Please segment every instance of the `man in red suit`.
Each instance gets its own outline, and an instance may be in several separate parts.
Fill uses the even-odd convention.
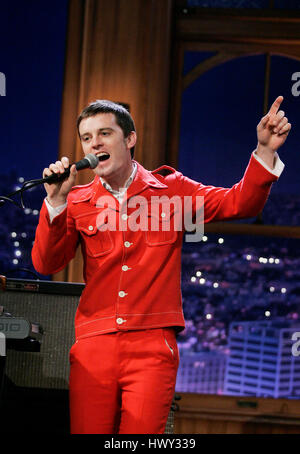
[[[165,166],[150,172],[133,159],[133,151],[137,138],[132,118],[125,108],[109,101],[96,101],[83,110],[78,120],[78,131],[84,154],[96,154],[99,158],[99,164],[94,170],[96,177],[91,183],[83,186],[75,186],[76,168],[72,164],[69,177],[62,182],[45,185],[47,196],[42,207],[32,254],[33,263],[37,271],[43,274],[51,274],[63,269],[74,256],[79,243],[84,257],[84,276],[86,284],[75,317],[76,341],[70,352],[70,408],[72,433],[163,433],[174,393],[179,359],[175,332],[184,328],[180,286],[181,252],[187,209],[194,223],[253,217],[261,211],[267,199],[272,183],[277,180],[284,166],[277,153],[278,148],[284,143],[291,127],[283,111],[279,110],[283,98],[279,96],[257,126],[258,143],[241,181],[230,188],[207,186],[186,177],[172,168]],[[43,176],[64,172],[69,166],[68,158],[64,157],[44,170]],[[199,199],[202,210],[202,221],[198,219]]]

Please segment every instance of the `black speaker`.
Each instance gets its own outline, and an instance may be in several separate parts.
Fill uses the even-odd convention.
[[[14,339],[7,339],[7,343],[2,391],[0,398],[0,422],[1,432],[52,433],[69,433],[69,405],[68,401],[69,351],[74,341],[74,320],[76,309],[85,284],[34,280],[12,279],[0,278],[3,287],[0,293],[0,309],[7,319],[11,316],[12,323],[15,318],[28,320],[33,328],[33,333],[26,340]],[[174,421],[174,401],[167,422],[165,433],[173,433]],[[37,327],[40,329],[37,337]],[[2,356],[2,370],[4,359]]]
[[[1,427],[3,431],[46,432],[60,432],[69,433],[68,381],[69,371],[69,361],[68,356],[70,348],[74,341],[74,316],[84,284],[33,280],[9,279],[2,280],[2,292],[0,292],[0,305],[4,315],[10,314],[13,322],[15,317],[28,320],[35,327],[40,327],[39,339],[32,338],[25,341],[7,338],[6,347],[5,370],[1,400]]]

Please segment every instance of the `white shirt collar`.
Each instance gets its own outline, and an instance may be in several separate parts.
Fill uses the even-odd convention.
[[[100,180],[104,188],[106,189],[113,195],[117,198],[119,199],[119,197],[123,196],[130,185],[134,179],[135,176],[137,171],[137,166],[135,162],[132,162],[133,166],[133,169],[131,174],[125,183],[124,187],[117,190],[112,189],[110,185],[104,180],[100,177]]]

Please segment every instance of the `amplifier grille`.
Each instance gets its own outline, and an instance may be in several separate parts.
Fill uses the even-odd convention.
[[[43,328],[44,332],[42,339],[40,352],[24,352],[7,349],[6,368],[6,375],[18,386],[45,388],[68,389],[68,383],[69,367],[68,354],[69,350],[74,340],[74,318],[79,299],[77,296],[65,296],[45,294],[20,293],[12,291],[0,293],[0,305],[4,306],[5,310],[14,316],[23,317],[32,322],[38,322]]]

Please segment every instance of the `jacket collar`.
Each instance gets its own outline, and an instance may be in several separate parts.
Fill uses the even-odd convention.
[[[134,179],[130,185],[127,190],[124,198],[124,202],[130,198],[140,193],[149,187],[160,189],[165,189],[169,187],[166,184],[162,183],[149,171],[145,169],[142,165],[135,161],[137,167],[137,171]],[[99,177],[96,175],[94,179],[79,198],[74,199],[72,203],[78,203],[83,202],[90,201],[91,204],[96,205],[98,199],[103,196],[112,195],[103,186],[101,182]],[[114,199],[114,206],[116,206],[116,202]]]
[[[137,166],[137,172],[134,180],[127,190],[127,199],[141,192],[145,189],[149,187],[160,189],[165,189],[169,187],[158,180],[151,172],[147,170],[140,164],[136,162]]]

